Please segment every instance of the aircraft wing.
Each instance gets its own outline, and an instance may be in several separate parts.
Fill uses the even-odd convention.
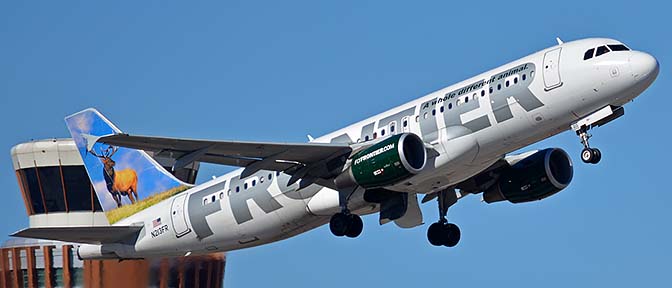
[[[98,142],[118,146],[154,152],[158,156],[164,156],[177,159],[176,167],[180,167],[195,161],[242,167],[247,167],[240,177],[246,177],[260,170],[286,171],[290,174],[301,174],[299,178],[308,175],[306,171],[299,172],[301,168],[305,167],[314,172],[321,169],[313,169],[321,164],[325,164],[330,160],[350,153],[352,149],[348,144],[313,143],[287,143],[204,140],[143,136],[124,134],[115,134],[94,139]],[[311,175],[319,178],[321,175]]]
[[[24,229],[13,234],[10,236],[19,237],[41,239],[69,242],[90,244],[119,243],[138,235],[144,226],[74,226],[75,227],[51,227],[29,228]]]

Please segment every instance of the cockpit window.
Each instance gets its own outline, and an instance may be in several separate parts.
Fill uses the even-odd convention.
[[[588,50],[584,53],[584,60],[586,60],[603,55],[612,51],[630,51],[630,49],[624,45],[622,44],[609,44],[611,45],[606,45],[600,46],[596,48],[592,48]]]
[[[625,46],[621,44],[615,44],[613,45],[608,45],[608,46],[611,50],[612,51],[629,51],[630,49]]]
[[[601,46],[597,48],[596,52],[595,57],[597,57],[606,53],[610,52],[610,50],[605,46]]]

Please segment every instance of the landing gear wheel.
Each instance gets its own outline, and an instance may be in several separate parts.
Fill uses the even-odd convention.
[[[342,212],[333,215],[330,220],[329,226],[332,234],[338,237],[345,236],[352,238],[354,238],[360,235],[363,229],[363,223],[361,217],[355,214],[344,213]]]
[[[436,222],[430,225],[427,232],[428,241],[433,245],[436,246],[442,246],[443,244],[447,242],[446,233],[444,233],[444,225],[441,223]]]
[[[346,235],[350,222],[350,216],[344,213],[337,213],[332,216],[330,220],[329,226],[331,231],[333,235],[340,237]]]
[[[595,152],[593,149],[589,148],[584,148],[581,153],[581,160],[585,163],[593,163],[593,162],[595,158]]]
[[[349,225],[344,235],[350,238],[354,238],[358,237],[361,233],[363,229],[363,223],[361,217],[355,214],[350,214],[349,216],[348,214],[349,220]]]
[[[591,162],[590,163],[594,164],[598,164],[600,162],[601,158],[601,151],[599,149],[595,148],[591,148],[591,149],[593,152],[593,158]]]
[[[457,245],[460,240],[461,236],[461,234],[460,230],[458,226],[452,223],[447,223],[443,228],[445,232],[446,236],[446,240],[443,244],[444,246],[449,247],[453,247]]]
[[[439,222],[431,224],[429,228],[428,227],[427,236],[430,243],[435,246],[440,246],[453,247],[457,245],[461,237],[461,233],[459,227],[452,223],[448,223]]]

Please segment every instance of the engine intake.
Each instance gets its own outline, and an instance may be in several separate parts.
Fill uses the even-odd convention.
[[[395,135],[381,141],[356,153],[352,157],[351,165],[341,174],[335,180],[336,185],[340,187],[347,187],[357,185],[367,188],[377,188],[392,185],[404,180],[418,173],[424,168],[427,158],[427,153],[423,142],[417,135],[410,133],[404,133]]]
[[[573,177],[573,168],[572,161],[564,150],[557,148],[551,148],[539,151],[525,158],[502,172],[498,181],[484,192],[483,198],[485,202],[490,203],[507,200],[513,203],[520,203],[540,200],[550,196],[560,191],[569,185]]]

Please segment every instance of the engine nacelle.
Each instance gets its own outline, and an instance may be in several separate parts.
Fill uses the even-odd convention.
[[[527,157],[508,168],[501,174],[499,180],[487,190],[484,193],[483,198],[485,202],[490,203],[507,200],[513,203],[520,203],[540,200],[550,196],[560,191],[569,185],[573,177],[573,168],[572,161],[564,150],[557,148],[551,148],[539,151]]]
[[[424,168],[427,161],[427,153],[423,142],[417,135],[410,133],[402,133],[390,137],[360,151],[351,157],[352,158],[351,165],[341,174],[335,180],[336,185],[340,187],[347,187],[357,185],[366,188],[375,188],[389,186],[400,182],[418,173]]]

